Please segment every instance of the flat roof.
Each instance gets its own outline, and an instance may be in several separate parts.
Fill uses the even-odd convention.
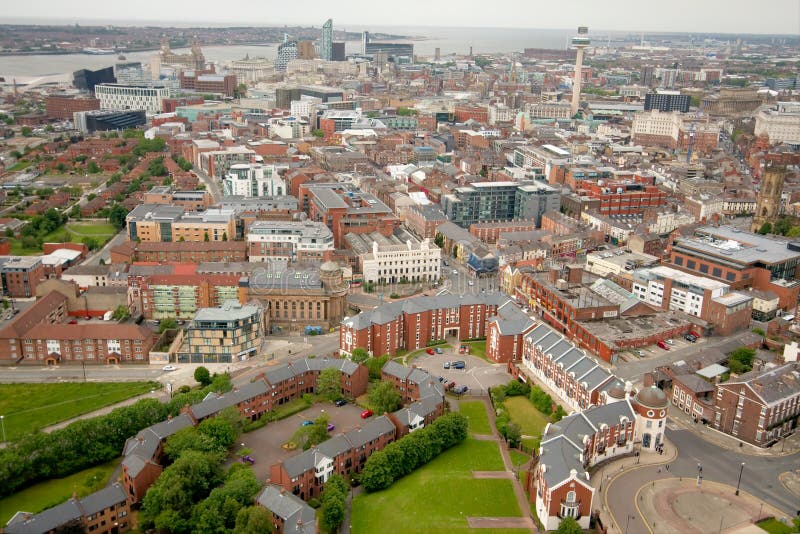
[[[650,273],[664,279],[671,279],[681,284],[711,290],[728,288],[728,284],[713,279],[687,273],[682,271],[665,266],[657,266],[636,271],[637,275],[646,275]]]
[[[676,239],[676,246],[687,248],[730,261],[746,264],[750,264],[758,262],[769,264],[781,263],[793,259],[800,259],[800,252],[788,249],[789,241],[743,231],[730,226],[724,226],[716,227],[707,226],[697,228],[693,237]]]

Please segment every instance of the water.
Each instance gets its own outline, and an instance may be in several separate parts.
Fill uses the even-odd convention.
[[[564,49],[576,30],[492,28],[412,27],[375,26],[363,27],[355,26],[349,27],[341,26],[336,29],[351,31],[367,30],[373,33],[383,33],[409,36],[413,39],[416,55],[432,56],[438,47],[443,56],[453,53],[466,55],[472,46],[474,54],[520,52],[525,48],[541,48]],[[0,75],[5,79],[65,74],[84,68],[93,70],[110,66],[118,61],[116,55],[93,56],[84,54],[0,56]],[[262,45],[204,46],[202,50],[208,61],[223,62],[244,58],[247,54],[251,57],[261,56],[274,59],[277,49],[277,44]],[[140,61],[146,64],[157,51],[125,53],[126,61]],[[361,41],[347,41],[346,53],[360,52]],[[605,32],[600,39],[625,35],[618,32]],[[176,49],[181,53],[186,53],[189,49]]]

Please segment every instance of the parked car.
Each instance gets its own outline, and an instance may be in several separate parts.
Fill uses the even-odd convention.
[[[433,348],[427,348],[425,351],[427,354],[432,355],[435,353]]]
[[[255,461],[253,457],[249,455],[246,455],[241,458],[242,463],[247,463],[251,465],[252,465],[256,462]]]
[[[335,428],[335,425],[333,423],[329,423],[327,426],[327,430],[328,432],[332,432]]]
[[[456,361],[451,363],[451,367],[454,369],[465,369],[466,365],[464,361]]]
[[[344,399],[339,399],[335,401],[335,406],[338,407],[344,406],[348,402]]]
[[[688,333],[693,336],[697,339],[699,339],[701,337],[699,333],[693,330]]]
[[[313,421],[309,420],[304,420],[302,423],[302,425],[303,427],[308,426],[310,426],[314,424]]]
[[[695,343],[697,339],[696,337],[690,334],[686,334],[683,338],[692,343]]]
[[[665,339],[665,343],[672,346],[673,345],[676,343],[671,339],[667,339],[666,341]]]
[[[455,382],[454,381],[450,381],[445,387],[445,389],[449,391],[450,390],[455,386]]]
[[[635,352],[637,356],[642,357],[643,357],[646,355],[645,351],[641,350],[636,350]]]
[[[469,286],[473,286],[475,285],[474,281],[470,280],[469,279],[468,284]]]
[[[177,369],[176,366],[172,365],[167,365],[162,368],[163,371],[174,371]]]
[[[440,377],[439,375],[438,380],[440,383],[445,381],[445,378],[441,376]]]
[[[443,354],[444,351],[443,350],[441,347],[437,347],[433,350],[438,354]]]
[[[452,274],[456,275],[458,274],[458,270],[454,269],[452,270]]]
[[[664,350],[670,350],[669,345],[668,345],[663,341],[658,341],[657,344],[658,347]]]
[[[447,361],[445,363],[444,361],[443,368],[446,369],[450,369],[451,367],[451,362]]]
[[[362,410],[361,417],[362,419],[366,419],[374,415],[374,414],[372,410],[364,410],[363,412]]]
[[[449,266],[449,262],[446,260],[443,261],[444,266]]]
[[[455,393],[460,395],[468,391],[468,386],[464,385],[460,385],[453,390]]]

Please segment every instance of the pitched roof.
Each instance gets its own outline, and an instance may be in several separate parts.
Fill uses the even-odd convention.
[[[256,499],[258,503],[282,519],[284,523],[283,530],[284,534],[316,534],[316,519],[314,509],[301,499],[277,485],[269,484],[263,488]]]

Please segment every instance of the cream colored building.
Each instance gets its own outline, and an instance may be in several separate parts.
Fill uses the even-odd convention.
[[[435,245],[427,238],[420,241],[407,232],[399,230],[400,235],[384,236],[377,232],[366,234],[347,234],[345,238],[352,249],[358,254],[365,282],[375,282],[398,283],[402,280],[415,281],[437,281],[441,276],[441,249]]]
[[[775,107],[760,110],[756,115],[756,119],[754,131],[756,136],[767,135],[771,143],[800,143],[800,103],[794,102],[779,102]]]

